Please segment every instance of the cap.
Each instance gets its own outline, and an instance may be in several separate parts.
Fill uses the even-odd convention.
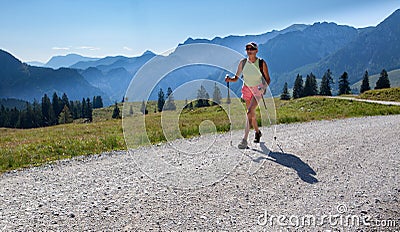
[[[250,42],[246,44],[246,48],[248,46],[252,46],[253,48],[258,49],[258,45],[254,42]]]

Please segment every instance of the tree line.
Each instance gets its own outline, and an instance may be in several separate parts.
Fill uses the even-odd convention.
[[[23,110],[19,110],[15,107],[10,109],[1,105],[0,110],[0,127],[17,128],[24,128],[24,129],[50,126],[60,124],[71,123],[75,119],[84,118],[86,122],[91,122],[93,118],[92,113],[94,108],[103,108],[103,102],[101,96],[94,96],[92,101],[88,98],[83,98],[82,101],[70,101],[65,93],[63,94],[61,98],[54,92],[51,101],[47,94],[43,96],[40,103],[35,99],[33,103],[26,102],[26,106]]]
[[[298,74],[295,80],[293,87],[293,99],[304,97],[317,95],[328,96],[332,96],[332,87],[331,87],[334,82],[332,77],[332,73],[329,68],[323,76],[321,80],[319,90],[318,88],[316,79],[315,74],[311,73],[307,75],[305,83],[303,85],[303,79],[302,75]],[[344,72],[339,78],[338,95],[346,94],[350,94],[351,90],[347,72]],[[376,83],[375,89],[390,88],[390,83],[387,72],[384,68],[380,73],[380,77]],[[371,89],[369,83],[369,78],[368,71],[365,71],[363,78],[362,84],[360,88],[360,93],[364,92]],[[291,98],[290,94],[288,90],[288,85],[286,81],[281,94],[281,100],[288,100]]]
[[[222,99],[222,95],[220,90],[215,82],[214,89],[212,99],[210,99],[210,96],[202,84],[197,91],[197,100],[188,102],[186,98],[184,109],[191,109],[216,105],[220,104]],[[157,104],[155,110],[154,108],[154,113],[160,112],[168,110],[176,110],[176,106],[173,94],[173,90],[169,87],[168,87],[166,95],[161,87],[159,90]],[[148,114],[147,106],[145,101],[142,101],[140,112],[143,114]],[[114,109],[115,117],[117,117],[119,110],[116,104]],[[129,112],[130,115],[133,115],[133,110],[131,105]]]

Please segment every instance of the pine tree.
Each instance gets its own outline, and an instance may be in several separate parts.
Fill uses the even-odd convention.
[[[24,129],[36,127],[35,126],[34,123],[33,124],[34,116],[31,104],[27,102],[26,104],[26,108],[19,113],[19,118],[16,127],[21,128],[26,128]]]
[[[72,102],[71,100],[70,104],[72,108],[73,118],[75,119],[82,118],[81,111],[82,113],[82,105],[80,101],[76,101]]]
[[[102,101],[101,96],[94,96],[93,99],[92,104],[92,108],[95,109],[102,108],[103,106],[103,105]]]
[[[17,125],[19,118],[20,112],[15,106],[14,108],[10,110],[9,115],[9,123],[10,127],[15,128],[17,127]]]
[[[104,104],[103,106],[103,101],[101,96],[97,96],[96,99],[96,108],[103,108]]]
[[[87,106],[86,101],[83,97],[81,105],[81,118],[87,118]]]
[[[385,69],[383,69],[380,74],[380,76],[377,82],[376,81],[376,85],[375,89],[391,88],[390,87],[390,83],[387,72]]]
[[[165,102],[165,98],[163,90],[160,88],[158,95],[158,99],[157,106],[159,112],[162,112],[162,110],[164,106]]]
[[[69,108],[67,109],[71,109],[69,102],[69,100],[66,94],[64,92],[61,99],[62,110],[63,109],[65,105],[66,106]]]
[[[33,113],[34,115],[33,122],[35,126],[35,127],[39,127],[43,126],[43,120],[42,122],[43,117],[42,115],[41,106],[37,100],[35,99],[34,98],[33,107]]]
[[[2,104],[0,107],[0,127],[5,127],[6,114],[6,110],[4,106]]]
[[[202,84],[199,90],[198,89],[197,98],[198,99],[195,106],[196,107],[205,107],[210,106],[208,99],[209,99],[209,95],[206,90],[204,86]]]
[[[70,110],[67,105],[64,105],[64,107],[60,113],[59,117],[58,118],[58,122],[59,124],[63,124],[72,123],[73,122],[73,118]]]
[[[146,109],[146,105],[144,100],[143,99],[140,111],[142,114],[148,114],[148,110]]]
[[[57,121],[58,116],[60,113],[62,109],[62,102],[61,97],[60,99],[55,91],[53,94],[52,101],[52,105],[55,117],[54,120],[54,122],[52,123],[56,124],[58,123],[58,119]]]
[[[332,96],[331,88],[331,84],[333,84],[333,80],[331,72],[329,68],[322,78],[320,86],[320,95],[327,96]]]
[[[339,95],[343,94],[347,94],[351,93],[351,90],[349,85],[348,76],[347,72],[344,72],[340,78],[339,81]]]
[[[42,99],[42,104],[41,102],[42,107],[42,111],[43,119],[42,118],[43,123],[45,126],[49,126],[54,125],[55,118],[54,111],[52,107],[52,105],[48,96],[45,94]]]
[[[297,76],[294,84],[293,91],[293,98],[295,99],[300,98],[304,96],[304,93],[303,80],[301,75],[297,74]]]
[[[121,118],[120,114],[120,110],[117,103],[115,101],[115,106],[113,111],[112,118],[117,119]]]
[[[174,100],[173,92],[171,88],[169,87],[167,91],[167,101],[166,99],[164,110],[176,110],[176,106]]]
[[[214,86],[213,99],[213,105],[220,105],[221,103],[222,95],[220,89],[218,88],[216,82]]]
[[[362,84],[360,88],[360,93],[362,93],[371,89],[369,83],[369,76],[368,71],[365,71],[364,78],[363,76]]]
[[[288,89],[288,85],[286,81],[283,88],[283,91],[280,98],[282,100],[290,100],[290,95]]]
[[[307,75],[304,88],[304,96],[312,96],[317,95],[318,92],[316,79],[314,75],[311,72],[310,75]]]
[[[87,98],[86,101],[86,106],[87,106],[85,114],[86,114],[86,118],[88,118],[91,123],[93,120],[93,109],[92,105],[90,101],[90,98]]]

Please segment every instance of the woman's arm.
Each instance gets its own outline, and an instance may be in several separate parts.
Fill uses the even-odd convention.
[[[267,84],[269,85],[271,81],[270,78],[267,64],[264,60],[263,65],[263,67],[264,77],[266,81]]]
[[[243,62],[239,62],[237,70],[235,75],[234,78],[226,77],[225,80],[227,82],[236,82],[239,78],[240,74],[241,76],[242,71],[242,67],[241,63]]]

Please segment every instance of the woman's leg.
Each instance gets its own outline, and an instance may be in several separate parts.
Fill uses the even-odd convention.
[[[258,125],[256,118],[256,109],[258,105],[258,103],[254,97],[253,96],[254,102],[252,105],[252,108],[250,109],[251,119],[251,124],[256,132],[260,131],[259,130]]]
[[[256,120],[255,119],[255,109],[257,105],[257,103],[254,97],[252,97],[251,100],[245,100],[246,104],[247,111],[246,124],[244,138],[247,142],[249,131],[250,131],[250,127],[252,124],[254,128],[254,124],[253,120],[257,124]],[[258,126],[257,129],[258,131]],[[253,119],[254,117],[254,120]]]

